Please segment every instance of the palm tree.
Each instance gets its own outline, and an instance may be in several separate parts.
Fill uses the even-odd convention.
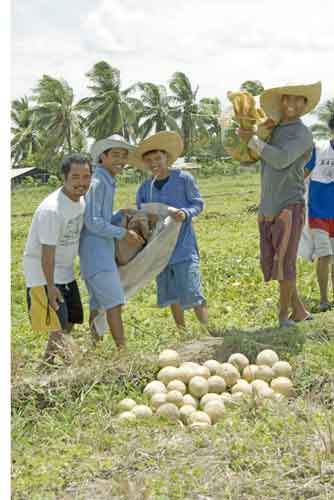
[[[313,133],[315,139],[321,140],[322,139],[327,139],[331,138],[332,133],[328,127],[328,123],[331,116],[334,116],[334,99],[329,99],[324,103],[317,107],[312,113],[318,115],[318,122],[310,127]]]
[[[196,102],[196,99],[199,87],[197,86],[195,90],[192,89],[190,81],[184,73],[180,72],[175,72],[172,77],[169,83],[169,87],[173,93],[173,99],[172,101],[175,106],[174,111],[176,117],[181,120],[181,128],[184,140],[185,147],[184,150],[187,155],[191,154],[192,145],[196,136],[196,128],[201,126],[201,121],[198,115],[198,106]]]
[[[36,117],[32,108],[29,103],[29,99],[26,97],[12,101],[11,119],[12,123],[11,131],[12,135],[11,144],[11,156],[14,164],[25,162],[29,161],[41,146],[41,135],[36,123]]]
[[[221,136],[221,126],[219,120],[222,112],[220,100],[216,97],[214,98],[202,98],[199,103],[199,110],[198,114],[205,125],[209,136]]]
[[[198,117],[201,120],[198,129],[199,134],[204,138],[206,137],[206,148],[208,154],[216,158],[223,156],[224,150],[222,144],[222,138],[221,117],[222,113],[221,102],[216,96],[215,98],[202,98],[199,103],[199,110]]]
[[[47,138],[45,143],[46,149],[55,153],[73,152],[73,137],[83,135],[82,118],[74,103],[74,97],[73,90],[66,81],[44,75],[39,81],[34,91],[34,100],[36,104],[34,111],[36,115],[36,121],[39,128],[44,131]]]
[[[259,80],[248,80],[244,82],[243,82],[239,89],[242,91],[246,91],[250,93],[251,95],[256,96],[260,95],[264,90],[264,88],[262,84]]]
[[[129,96],[133,89],[131,87],[123,91],[121,89],[120,73],[118,69],[111,66],[106,61],[99,61],[93,67],[86,75],[92,83],[88,88],[92,91],[93,96],[84,98],[78,103],[78,109],[86,111],[85,124],[89,136],[97,140],[108,136],[114,133],[118,133],[124,135],[128,140],[135,130],[135,124],[137,117],[138,102]]]
[[[179,131],[178,125],[172,114],[172,109],[170,105],[170,98],[167,94],[166,88],[162,85],[158,85],[148,82],[139,82],[131,89],[140,93],[140,104],[138,107],[138,130],[141,140],[151,133],[167,130]]]

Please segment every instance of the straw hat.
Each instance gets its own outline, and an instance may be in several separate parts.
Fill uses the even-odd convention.
[[[96,141],[92,146],[90,152],[94,163],[98,163],[100,155],[105,151],[111,148],[116,148],[125,149],[129,151],[129,155],[128,161],[131,162],[133,154],[130,154],[132,152],[135,150],[135,146],[130,145],[122,135],[114,134],[109,137]]]
[[[175,132],[169,131],[163,131],[155,134],[141,142],[137,147],[132,157],[131,163],[135,166],[141,169],[147,169],[143,160],[143,155],[150,151],[157,150],[166,151],[168,158],[168,166],[172,165],[175,161],[181,154],[184,146],[183,141],[179,134]]]
[[[276,121],[280,120],[281,116],[281,96],[286,95],[301,96],[307,98],[306,106],[302,114],[305,115],[315,108],[319,101],[321,96],[321,81],[307,85],[299,85],[291,84],[266,90],[261,94],[260,99],[261,106],[267,116]]]

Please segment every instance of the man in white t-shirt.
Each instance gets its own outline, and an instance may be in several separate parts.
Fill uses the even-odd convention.
[[[25,247],[23,261],[24,274],[27,290],[27,297],[29,314],[33,331],[49,331],[49,338],[44,358],[46,362],[52,364],[57,353],[64,355],[66,342],[63,334],[71,330],[73,323],[83,323],[83,311],[79,292],[74,273],[74,260],[78,253],[80,235],[83,223],[84,205],[84,196],[90,186],[91,174],[91,165],[88,159],[80,154],[72,154],[64,159],[61,166],[61,172],[64,178],[64,185],[47,196],[39,206],[34,214]]]

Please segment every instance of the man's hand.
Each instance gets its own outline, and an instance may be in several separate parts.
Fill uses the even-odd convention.
[[[251,137],[255,135],[255,131],[252,129],[246,129],[238,128],[237,131],[237,133],[243,143],[248,143],[251,138]]]
[[[65,302],[64,301],[64,300],[59,289],[55,286],[48,286],[47,289],[48,296],[49,302],[52,308],[56,311],[58,311],[59,307],[59,303]]]
[[[128,230],[124,238],[130,246],[133,246],[139,243],[143,245],[145,242],[145,240],[133,230]]]
[[[181,222],[185,220],[186,219],[186,215],[184,211],[183,210],[172,207],[168,207],[168,214],[175,220],[179,222]]]
[[[137,209],[129,208],[123,208],[118,211],[120,212],[124,215],[132,216],[136,214],[138,211]]]

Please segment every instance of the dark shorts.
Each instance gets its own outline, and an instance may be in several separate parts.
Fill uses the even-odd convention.
[[[76,281],[66,284],[57,284],[55,285],[61,292],[64,302],[59,304],[59,308],[56,312],[50,305],[48,299],[46,286],[39,286],[27,288],[27,297],[28,311],[33,331],[54,331],[67,330],[71,324],[78,323],[83,323],[83,310],[79,290]]]
[[[298,247],[305,221],[305,206],[302,202],[297,204],[292,204],[283,209],[277,216],[271,217],[267,217],[259,216],[260,246],[260,254],[261,266],[265,281],[274,280],[296,280],[296,264]]]

